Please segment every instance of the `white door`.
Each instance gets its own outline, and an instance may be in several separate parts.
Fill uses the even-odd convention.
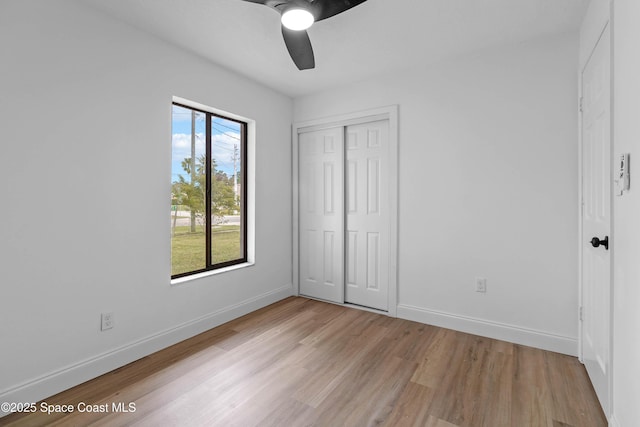
[[[610,392],[611,362],[610,339],[611,330],[610,319],[611,276],[610,255],[604,240],[610,238],[611,221],[610,198],[611,191],[610,144],[610,32],[607,26],[583,72],[582,129],[582,201],[583,205],[582,224],[583,229],[582,238],[582,358],[606,416],[610,411]]]
[[[346,277],[345,302],[388,311],[389,268],[390,257],[389,250],[390,227],[389,214],[389,183],[388,174],[389,124],[388,120],[366,123],[346,127],[346,162],[345,183],[346,233],[345,237],[346,251]]]
[[[344,303],[344,149],[343,126],[299,134],[299,266],[300,294],[333,302]]]

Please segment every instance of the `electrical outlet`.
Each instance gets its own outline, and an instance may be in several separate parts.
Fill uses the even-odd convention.
[[[101,330],[103,331],[114,328],[114,314],[113,312],[109,312],[107,313],[102,313],[101,316]]]
[[[487,287],[487,279],[485,278],[476,277],[476,292],[485,293],[486,293]]]

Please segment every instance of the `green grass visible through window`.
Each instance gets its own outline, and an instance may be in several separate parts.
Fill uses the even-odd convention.
[[[205,234],[202,226],[198,226],[196,233],[190,233],[190,226],[177,226],[175,230],[175,234],[172,238],[172,275],[174,275],[196,270],[201,269],[204,264],[205,254]],[[240,225],[223,225],[212,228],[212,248],[213,262],[218,263],[233,260],[238,258],[240,253]]]

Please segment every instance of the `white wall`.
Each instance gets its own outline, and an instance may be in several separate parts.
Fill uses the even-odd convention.
[[[614,197],[613,247],[614,289],[613,302],[614,324],[613,347],[613,426],[630,427],[640,425],[640,329],[640,129],[639,125],[640,115],[640,57],[638,47],[640,36],[640,3],[636,0],[615,0],[613,9],[614,115],[613,123],[614,135],[613,152],[615,156],[621,153],[631,153],[631,190],[622,197]]]
[[[0,211],[0,401],[30,401],[45,397],[167,345],[291,294],[291,169],[290,128],[292,113],[292,100],[162,42],[72,0],[3,0],[0,4],[0,118],[2,153],[0,157],[1,206]],[[256,120],[257,131],[256,180],[256,264],[252,267],[170,287],[170,219],[171,101],[176,95]],[[115,312],[115,329],[100,333],[100,312]]]
[[[573,354],[577,352],[577,317],[578,295],[577,272],[577,79],[578,47],[576,35],[563,35],[535,42],[483,52],[426,69],[416,69],[293,100],[295,122],[399,103],[399,316]],[[475,276],[487,277],[488,293],[475,293]]]
[[[579,58],[580,72],[584,69],[601,35],[603,30],[610,19],[610,0],[591,0],[588,7],[580,27]]]

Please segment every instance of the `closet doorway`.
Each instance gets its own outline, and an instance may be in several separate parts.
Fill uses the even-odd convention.
[[[294,281],[300,295],[341,304],[353,305],[384,312],[395,317],[397,301],[397,106],[347,115],[336,118],[302,123],[294,126]]]

